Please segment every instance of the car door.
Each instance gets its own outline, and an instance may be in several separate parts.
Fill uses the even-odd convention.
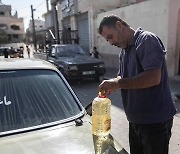
[[[53,46],[50,48],[48,61],[54,64],[56,64],[56,61],[55,63],[56,60],[55,61],[56,58],[56,50],[55,46]]]
[[[56,64],[56,67],[60,70],[63,75],[65,75],[64,72],[64,65],[63,61],[59,60],[58,57],[60,56],[57,56],[61,53],[57,53],[61,50],[57,50],[57,47],[55,46],[53,46],[50,48],[48,61],[54,64],[55,66]]]

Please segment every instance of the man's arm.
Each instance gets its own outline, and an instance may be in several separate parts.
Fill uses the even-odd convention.
[[[161,69],[159,68],[160,69],[155,69],[146,71],[134,77],[128,78],[122,78],[119,76],[116,78],[115,78],[108,80],[104,80],[99,86],[99,92],[103,93],[101,94],[105,96],[106,96],[110,93],[115,91],[120,88],[121,89],[141,89],[151,87],[159,84],[161,80]]]
[[[139,89],[151,87],[156,85],[160,84],[161,78],[161,70],[160,68],[158,69],[149,70],[144,72],[143,72],[140,74],[134,77],[128,78],[123,78],[118,80],[118,82],[119,88],[124,89]]]

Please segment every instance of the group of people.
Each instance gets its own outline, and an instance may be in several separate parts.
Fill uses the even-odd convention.
[[[119,70],[116,77],[111,79],[102,81],[98,88],[99,92],[105,96],[110,94],[119,89],[121,90],[124,109],[127,119],[129,122],[129,136],[130,154],[168,154],[169,144],[171,136],[171,131],[173,124],[173,117],[176,113],[176,109],[173,103],[171,95],[165,58],[166,50],[161,40],[158,36],[151,32],[143,30],[142,28],[134,29],[127,23],[116,15],[109,15],[104,17],[100,23],[98,30],[99,34],[113,46],[120,48],[119,59]]]
[[[19,49],[18,48],[16,52],[16,50],[12,48],[8,49],[7,47],[7,49],[5,48],[3,52],[4,58],[8,58],[10,54],[11,59],[12,58],[16,58],[19,57],[20,58],[24,58],[24,48],[22,45]],[[27,44],[26,49],[28,56],[29,59],[30,57],[30,49],[28,45]]]

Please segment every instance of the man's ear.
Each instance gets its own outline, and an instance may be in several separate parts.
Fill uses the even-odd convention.
[[[122,29],[122,27],[123,27],[121,22],[119,21],[117,21],[116,24],[116,28],[118,29]]]

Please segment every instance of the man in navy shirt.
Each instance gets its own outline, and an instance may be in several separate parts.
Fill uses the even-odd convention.
[[[99,86],[99,91],[106,96],[110,93],[118,89],[121,89],[123,104],[126,115],[129,122],[129,136],[130,150],[131,154],[168,154],[169,141],[171,136],[171,131],[173,123],[173,117],[176,112],[171,96],[165,58],[166,51],[163,44],[158,36],[150,32],[142,30],[140,27],[136,31],[128,25],[125,21],[114,15],[103,17],[99,27],[99,34],[103,36],[109,43],[122,49],[119,55],[119,71],[117,77],[109,80],[104,80]]]

